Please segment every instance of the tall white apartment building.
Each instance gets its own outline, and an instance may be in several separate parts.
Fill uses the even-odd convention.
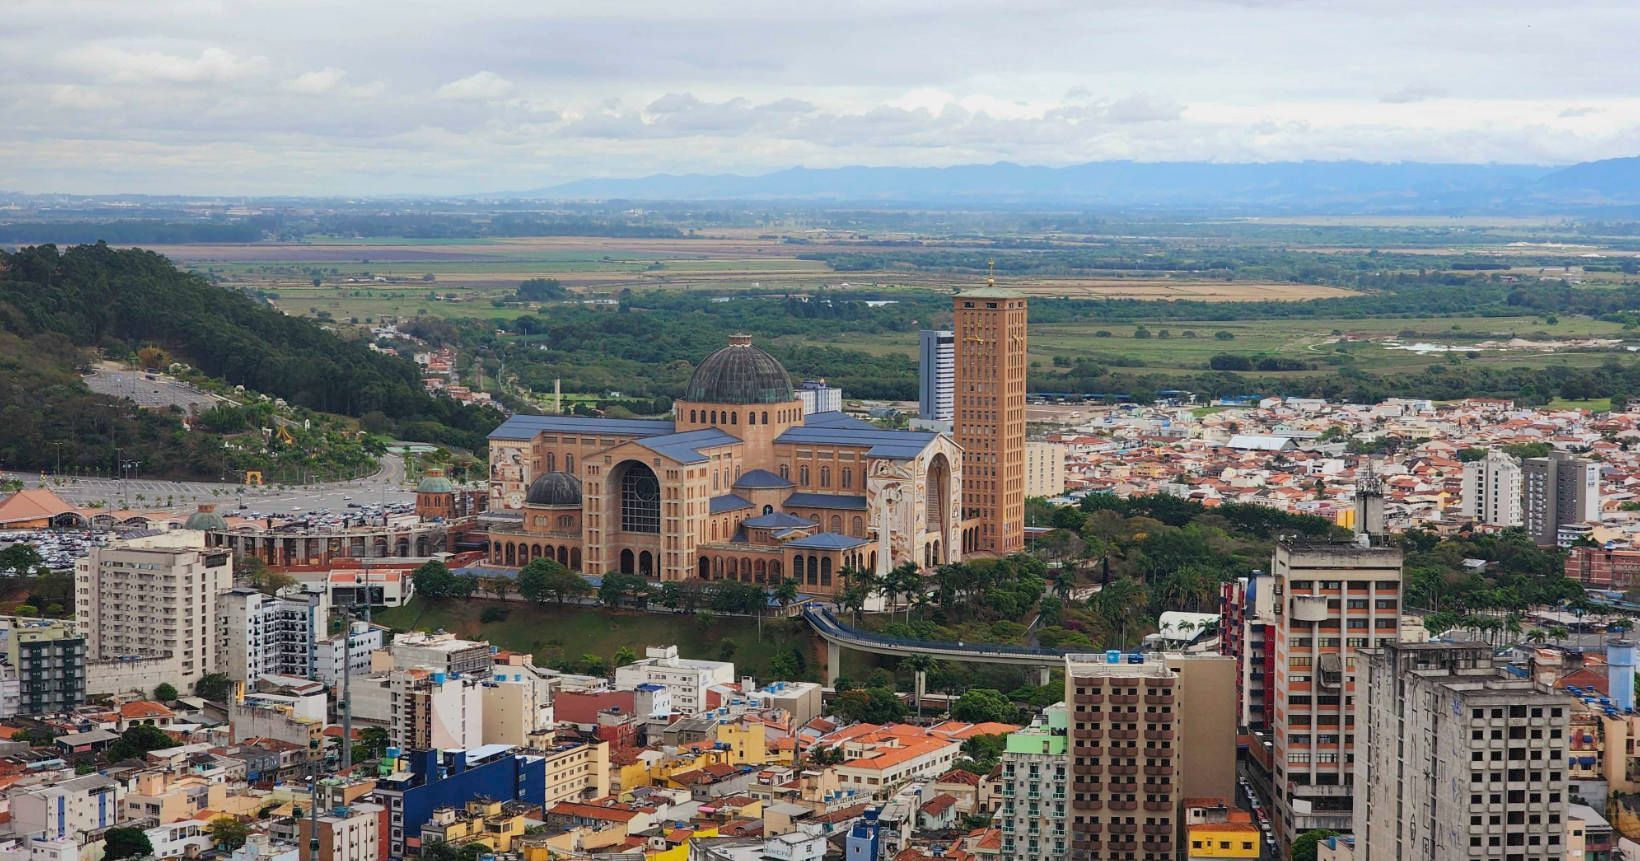
[[[1001,861],[1035,861],[1046,858],[1065,858],[1069,847],[1066,824],[1068,776],[1068,712],[1064,702],[1043,709],[1028,727],[1008,735],[1002,759],[1001,805],[995,820],[1002,832]]]
[[[1025,496],[1030,497],[1052,498],[1064,494],[1066,487],[1066,469],[1065,465],[1067,448],[1065,444],[1043,441],[1027,441],[1025,447]]]
[[[805,415],[822,412],[833,412],[842,411],[842,389],[827,384],[825,380],[806,380],[795,390],[802,404]]]
[[[387,680],[390,703],[389,735],[392,745],[405,750],[458,749],[473,750],[483,745],[483,679],[471,676],[456,678],[443,673],[417,669],[392,671]]]
[[[730,662],[681,659],[675,646],[648,647],[644,658],[616,669],[615,686],[617,690],[635,690],[641,684],[660,684],[669,689],[674,707],[680,713],[691,716],[698,714],[705,709],[705,692],[714,685],[734,683],[735,679],[734,665]]]
[[[314,677],[330,686],[341,685],[345,669],[349,664],[355,679],[371,672],[371,654],[386,646],[386,631],[383,627],[359,621],[352,621],[351,647],[346,634],[338,634],[318,640],[314,649],[316,665]]]
[[[232,556],[226,549],[206,549],[203,531],[180,530],[169,533],[124,541],[94,550],[76,563],[76,622],[85,638],[87,659],[93,661],[136,657],[157,658],[170,655],[174,678],[181,684],[216,670],[218,596],[232,587]]]
[[[919,418],[926,421],[951,422],[954,417],[955,372],[955,332],[948,330],[921,330],[919,334]]]
[[[236,681],[249,682],[269,673],[312,678],[315,638],[323,623],[317,605],[317,596],[309,600],[296,600],[270,596],[246,587],[236,587],[221,595],[218,600],[218,644],[217,669]]]
[[[1366,861],[1394,861],[1410,858],[1450,861],[1548,861],[1567,858],[1568,775],[1565,761],[1571,698],[1537,688],[1531,680],[1502,676],[1492,663],[1492,648],[1482,643],[1386,643],[1357,657],[1354,857]]]
[[[1466,463],[1463,468],[1460,513],[1479,523],[1505,527],[1519,526],[1523,524],[1522,470],[1518,461],[1512,456],[1500,450],[1487,450],[1483,459]]]

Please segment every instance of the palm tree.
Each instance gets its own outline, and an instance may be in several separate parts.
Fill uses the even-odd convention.
[[[1545,642],[1548,636],[1547,632],[1542,629],[1537,627],[1529,628],[1525,633],[1526,641],[1542,644]]]
[[[773,592],[773,597],[782,609],[782,615],[785,615],[789,606],[797,601],[799,597],[798,585],[796,579],[788,578],[777,585]]]

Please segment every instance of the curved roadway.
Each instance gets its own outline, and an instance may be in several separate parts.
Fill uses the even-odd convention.
[[[997,663],[1036,667],[1054,667],[1063,665],[1067,651],[996,644],[973,644],[892,637],[865,631],[841,624],[829,610],[811,605],[803,609],[803,618],[832,648],[841,647],[878,654],[900,656],[925,655],[963,662]]]

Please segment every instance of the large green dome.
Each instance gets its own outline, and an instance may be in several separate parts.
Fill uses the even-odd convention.
[[[214,506],[206,505],[201,505],[197,511],[189,516],[183,525],[185,529],[202,531],[225,530],[227,526],[225,519],[214,510]]]

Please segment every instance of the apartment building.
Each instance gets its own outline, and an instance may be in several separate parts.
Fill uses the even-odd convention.
[[[1068,804],[1068,776],[1069,712],[1064,702],[1048,707],[1028,727],[1007,736],[1005,752],[1002,757],[1001,805],[993,822],[1001,829],[1001,861],[1037,861],[1044,858],[1063,858],[1069,849],[1067,824]]]
[[[492,666],[494,650],[488,642],[463,640],[450,633],[413,632],[394,637],[390,650],[394,667],[398,669],[421,668],[451,676],[488,675]]]
[[[635,690],[642,684],[660,684],[670,689],[673,709],[686,716],[693,716],[706,709],[707,690],[715,685],[730,684],[735,681],[734,665],[730,662],[684,659],[679,657],[676,645],[660,647],[646,647],[645,658],[615,669],[615,689],[624,691]]]
[[[393,745],[405,750],[455,749],[472,750],[483,744],[483,680],[476,677],[454,677],[443,672],[413,669],[395,671],[388,675],[389,711],[389,736]]]
[[[1544,458],[1528,458],[1522,462],[1523,518],[1525,530],[1538,545],[1548,547],[1562,546],[1561,533],[1564,528],[1600,520],[1600,464],[1557,451]]]
[[[297,821],[297,833],[295,842],[299,849],[299,861],[380,861],[385,855],[386,807],[378,804],[358,802],[341,807],[327,809],[317,816],[319,852],[315,856],[311,844],[312,824],[306,815]]]
[[[1066,454],[1069,447],[1062,443],[1042,441],[1028,441],[1025,445],[1025,497],[1051,498],[1063,495],[1066,489]]]
[[[1358,542],[1336,543],[1287,539],[1277,542],[1271,567],[1274,658],[1272,692],[1270,783],[1276,839],[1284,850],[1294,836],[1313,829],[1351,829],[1354,742],[1353,667],[1359,649],[1386,646],[1399,640],[1403,556],[1398,548]]]
[[[3,682],[9,688],[13,682],[16,686],[15,699],[7,690],[5,716],[17,715],[32,716],[65,712],[84,703],[86,696],[86,653],[85,638],[77,633],[71,621],[9,617],[0,620],[0,649],[4,654],[7,666]]]
[[[1462,475],[1460,513],[1478,523],[1504,527],[1522,526],[1524,516],[1522,511],[1523,489],[1522,469],[1519,463],[1512,455],[1497,449],[1489,449],[1481,459],[1464,464]]]
[[[302,600],[273,597],[247,587],[236,587],[219,596],[217,604],[217,669],[236,681],[249,682],[268,674],[308,677],[313,675],[315,638],[323,630],[316,595]]]
[[[114,826],[118,819],[117,782],[105,776],[92,774],[11,793],[10,804],[13,833],[43,835],[46,839],[73,840],[82,846],[96,839],[107,829]]]
[[[204,533],[193,530],[180,531],[119,542],[92,550],[76,563],[76,614],[79,630],[85,637],[88,660],[98,661],[137,657],[170,659],[172,678],[183,681],[216,671],[218,596],[232,587],[232,561],[228,550],[204,548]]]
[[[316,667],[314,677],[332,687],[342,684],[345,669],[349,667],[355,677],[363,676],[371,670],[371,654],[386,647],[386,629],[381,626],[358,621],[351,621],[351,637],[345,633],[319,639],[313,647]]]
[[[1492,648],[1484,643],[1384,643],[1357,656],[1357,720],[1354,815],[1355,858],[1376,861],[1416,858],[1444,861],[1549,861],[1567,858],[1568,778],[1565,759],[1571,698],[1537,686],[1530,680],[1503,676],[1492,664]]]
[[[1067,656],[1066,670],[1067,703],[1069,707],[1070,857],[1074,861],[1173,861],[1176,856],[1177,815],[1182,794],[1178,791],[1179,747],[1178,675],[1157,658],[1133,663],[1120,653]]]
[[[1274,648],[1270,640],[1273,617],[1273,582],[1268,575],[1261,572],[1223,584],[1221,588],[1220,636],[1220,653],[1235,659],[1237,667],[1236,690],[1237,724],[1252,730],[1266,730],[1273,708],[1271,679],[1274,667]]]
[[[954,333],[948,330],[920,330],[919,335],[919,418],[926,421],[939,422],[951,422],[953,418],[953,402],[955,383]]]

